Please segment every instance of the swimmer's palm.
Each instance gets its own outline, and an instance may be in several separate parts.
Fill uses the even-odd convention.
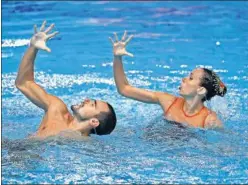
[[[49,52],[51,51],[46,45],[46,39],[47,41],[46,36],[47,35],[43,33],[43,32],[39,32],[37,33],[31,38],[31,42],[30,42],[32,46],[36,47],[34,48],[45,50]]]
[[[30,44],[35,47],[35,48],[44,50],[48,52],[51,52],[51,49],[46,46],[46,41],[50,39],[55,36],[59,32],[55,32],[51,34],[47,34],[54,26],[54,24],[52,24],[44,31],[43,31],[45,27],[46,21],[44,21],[41,27],[39,32],[37,32],[37,29],[35,24],[34,29],[35,34],[34,35],[31,39]]]
[[[124,43],[124,42],[119,41],[119,42],[114,43],[113,47],[113,51],[114,55],[119,56],[127,55],[127,52],[125,47],[126,47]]]
[[[121,40],[122,41],[119,41],[116,33],[113,34],[115,34],[116,42],[113,41],[112,38],[109,38],[111,41],[113,45],[113,52],[115,56],[120,56],[127,55],[133,57],[133,54],[130,53],[126,51],[126,46],[131,39],[132,39],[133,35],[131,35],[125,42],[126,34],[127,34],[126,31],[125,32]]]

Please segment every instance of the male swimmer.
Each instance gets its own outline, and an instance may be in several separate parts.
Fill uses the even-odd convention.
[[[223,127],[222,122],[218,118],[215,112],[211,110],[204,106],[204,101],[209,100],[216,95],[223,97],[227,91],[226,87],[217,75],[211,70],[204,68],[199,68],[192,71],[189,76],[183,78],[179,89],[179,93],[181,97],[177,97],[171,94],[164,92],[154,92],[134,87],[130,85],[128,81],[124,72],[122,61],[122,56],[126,55],[133,57],[133,54],[126,51],[126,47],[130,40],[132,39],[133,35],[132,35],[126,40],[127,33],[125,30],[123,37],[119,42],[116,32],[115,35],[115,43],[110,36],[110,40],[113,46],[114,63],[113,67],[114,71],[114,77],[118,92],[122,95],[126,97],[146,103],[158,104],[162,107],[166,120],[183,124],[186,124],[193,127],[210,128]]]
[[[70,130],[71,131],[78,131],[84,136],[88,136],[92,134],[102,135],[109,134],[113,131],[116,125],[116,118],[115,111],[109,103],[103,101],[86,99],[76,105],[72,105],[71,108],[73,115],[68,111],[67,107],[63,101],[57,97],[47,93],[42,87],[35,83],[34,78],[34,62],[36,55],[39,50],[44,50],[48,52],[52,52],[46,45],[46,41],[50,39],[55,36],[59,32],[48,34],[54,26],[52,23],[44,32],[46,21],[44,21],[39,31],[38,32],[35,24],[34,29],[34,34],[30,41],[30,45],[23,57],[21,62],[15,84],[18,89],[33,103],[40,108],[44,110],[44,116],[38,129],[36,133],[31,137],[43,138],[54,135],[58,134],[62,131]]]

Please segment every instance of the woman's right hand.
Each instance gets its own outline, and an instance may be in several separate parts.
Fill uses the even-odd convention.
[[[130,53],[126,51],[126,46],[129,42],[132,39],[133,35],[129,36],[129,38],[125,41],[127,33],[127,31],[125,31],[123,36],[121,40],[119,42],[118,37],[116,33],[114,33],[116,41],[114,42],[112,38],[110,36],[109,38],[113,46],[113,52],[114,56],[122,56],[127,55],[131,57],[133,57],[133,54]]]

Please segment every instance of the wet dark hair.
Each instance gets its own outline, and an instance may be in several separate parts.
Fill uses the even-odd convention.
[[[209,100],[216,95],[223,97],[226,94],[227,90],[226,86],[223,83],[214,71],[210,70],[206,68],[202,68],[204,72],[204,74],[201,80],[201,84],[200,85],[205,88],[206,88],[207,92],[206,96],[202,99],[203,102],[207,100]]]
[[[102,112],[95,116],[99,121],[100,123],[95,129],[91,129],[91,134],[104,135],[110,134],[114,129],[116,125],[117,120],[115,112],[112,106],[108,103],[107,103],[109,110],[108,112]],[[95,132],[96,130],[96,134]]]

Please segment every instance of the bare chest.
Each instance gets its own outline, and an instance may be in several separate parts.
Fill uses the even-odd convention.
[[[46,137],[51,135],[55,135],[64,130],[66,130],[70,128],[70,123],[72,119],[72,118],[71,114],[67,111],[56,110],[56,109],[54,110],[48,110],[44,116],[41,122],[40,126],[37,131],[37,135],[41,137]]]

